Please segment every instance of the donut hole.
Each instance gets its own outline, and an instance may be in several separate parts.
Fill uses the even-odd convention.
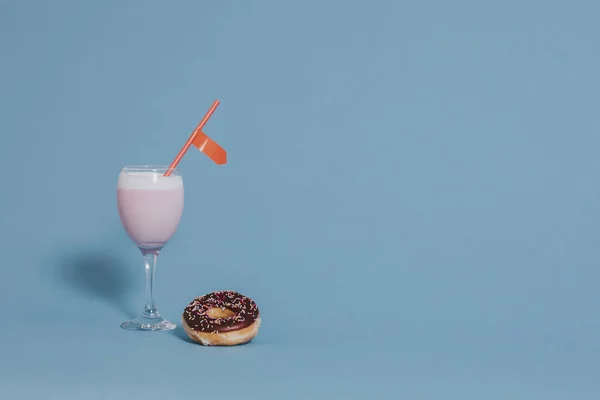
[[[228,318],[236,315],[236,313],[231,310],[227,308],[211,308],[207,310],[206,314],[211,318]]]

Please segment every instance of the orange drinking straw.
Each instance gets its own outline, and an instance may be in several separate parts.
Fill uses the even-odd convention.
[[[201,131],[208,121],[220,103],[219,100],[215,100],[214,102],[203,118],[200,122],[178,154],[171,164],[168,171],[166,172],[164,176],[170,176],[174,167],[175,169],[187,151],[194,141],[196,137]]]

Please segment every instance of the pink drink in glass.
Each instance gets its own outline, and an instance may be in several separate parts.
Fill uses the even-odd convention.
[[[122,169],[118,179],[117,192],[117,199],[118,211],[122,224],[129,238],[135,243],[142,253],[146,272],[146,302],[143,312],[136,318],[122,323],[120,327],[130,330],[170,330],[175,328],[175,324],[167,320],[160,315],[156,307],[153,294],[155,269],[158,256],[161,250],[174,234],[181,218],[184,205],[184,191],[183,180],[177,169],[173,169],[166,166],[127,166]],[[170,176],[164,176],[168,171]]]

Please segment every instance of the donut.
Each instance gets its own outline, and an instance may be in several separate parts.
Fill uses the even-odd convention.
[[[195,342],[207,346],[232,346],[250,342],[257,335],[261,322],[261,318],[258,307],[252,299],[234,291],[225,290],[210,293],[196,298],[185,307],[182,317],[182,324],[186,334]]]

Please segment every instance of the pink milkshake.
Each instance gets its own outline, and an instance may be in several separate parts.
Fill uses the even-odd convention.
[[[173,175],[166,177],[159,171],[123,171],[119,174],[117,193],[118,210],[121,221],[128,235],[140,248],[147,249],[160,248],[165,245],[177,229],[184,208],[184,189],[182,177],[178,175]]]
[[[175,324],[162,317],[156,307],[153,295],[155,269],[158,257],[162,248],[171,238],[176,230],[182,215],[184,204],[184,191],[183,180],[178,170],[164,166],[127,166],[123,167],[119,175],[117,187],[117,201],[118,211],[123,227],[132,241],[138,246],[143,256],[146,273],[146,300],[143,312],[138,317],[122,323],[121,327],[128,330],[170,330],[175,328]]]

